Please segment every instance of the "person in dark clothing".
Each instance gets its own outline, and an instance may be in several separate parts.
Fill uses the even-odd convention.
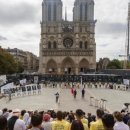
[[[59,93],[58,92],[55,94],[56,98],[56,103],[58,103],[59,97]]]
[[[0,116],[0,130],[7,130],[7,120],[4,116]]]
[[[103,115],[102,119],[103,125],[105,129],[106,130],[114,130],[114,128],[113,128],[115,123],[113,115],[109,114],[104,114],[106,115]]]
[[[85,89],[83,87],[82,92],[82,98],[84,98],[85,93]]]
[[[77,92],[76,88],[74,91],[74,98],[76,98]]]
[[[38,114],[34,114],[33,116],[32,114],[31,120],[32,128],[29,130],[42,130],[41,123],[42,125],[42,116]]]
[[[84,130],[84,127],[81,121],[79,120],[75,120],[72,122],[71,129],[72,130]]]

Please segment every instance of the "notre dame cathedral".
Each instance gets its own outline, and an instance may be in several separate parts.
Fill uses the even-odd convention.
[[[96,53],[95,32],[95,25],[96,21],[94,19],[94,0],[75,0],[73,10],[73,21],[68,21],[67,19],[67,15],[66,13],[64,20],[62,16],[63,8],[63,4],[61,0],[43,0],[42,7],[42,14],[41,31],[40,52],[40,54],[39,73],[44,74],[76,74],[85,73],[91,70],[95,70],[96,68]]]

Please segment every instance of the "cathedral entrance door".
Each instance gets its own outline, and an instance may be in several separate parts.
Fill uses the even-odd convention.
[[[70,58],[68,57],[64,59],[62,63],[62,73],[65,74],[74,74],[75,72],[75,66],[74,61]]]
[[[71,74],[71,68],[68,68],[68,74]]]

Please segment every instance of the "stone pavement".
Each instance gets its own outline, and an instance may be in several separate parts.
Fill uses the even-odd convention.
[[[89,106],[89,97],[87,91],[84,99],[81,98],[81,93],[79,89],[78,92],[77,97],[78,98],[74,99],[70,91],[70,89],[66,89],[48,88],[43,88],[42,93],[41,95],[37,95],[21,97],[14,98],[10,101],[8,101],[8,98],[2,98],[0,101],[0,109],[4,109],[2,108],[6,107],[10,109],[15,109],[15,108],[31,110],[46,110],[50,109],[59,110],[68,111],[72,110],[74,111],[79,108],[84,110],[87,114],[87,112],[91,112],[95,114],[96,109],[94,108],[96,107]],[[60,103],[56,104],[55,99],[55,94],[57,91],[60,92]]]
[[[86,113],[90,112],[94,114],[95,114],[97,108],[94,107],[89,105],[90,103],[90,96],[93,96],[99,99],[101,99],[102,98],[107,100],[107,108],[112,112],[116,110],[121,110],[123,106],[123,103],[128,102],[130,102],[130,92],[128,91],[123,91],[107,89],[94,89],[96,88],[90,89],[86,88],[85,100],[81,98],[81,92],[79,88],[78,92],[77,97],[78,98],[74,99],[70,91],[70,89],[66,89],[48,88],[43,88],[42,93],[41,95],[37,95],[21,97],[14,98],[10,101],[8,101],[8,98],[2,98],[0,101],[0,109],[2,109],[5,107],[9,108],[10,109],[15,109],[15,108],[31,110],[46,110],[50,109],[68,111],[72,110],[74,111],[79,108],[84,110]],[[55,93],[58,92],[60,93],[60,103],[56,104],[55,99]]]
[[[110,112],[119,111],[123,108],[123,104],[126,103],[130,103],[130,91],[124,91],[109,89],[103,89],[97,88],[99,89],[87,89],[88,93],[93,96],[97,98],[98,99],[106,99],[107,101],[106,106],[107,104],[107,107]]]

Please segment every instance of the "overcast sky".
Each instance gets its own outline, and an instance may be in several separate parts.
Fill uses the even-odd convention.
[[[10,47],[11,48],[18,48],[23,50],[32,52],[37,55],[39,55],[40,30],[40,21],[42,16],[41,15],[41,6],[42,0],[0,0],[0,45],[4,48]],[[104,57],[108,57],[112,59],[115,58],[119,58],[119,54],[124,54],[125,52],[126,34],[127,22],[128,8],[128,4],[129,0],[95,0],[95,19],[97,19],[96,29],[96,33],[97,55],[97,61],[100,58]],[[75,0],[62,0],[64,5],[63,9],[67,6],[68,18],[70,20],[72,20],[72,12],[74,1]]]

